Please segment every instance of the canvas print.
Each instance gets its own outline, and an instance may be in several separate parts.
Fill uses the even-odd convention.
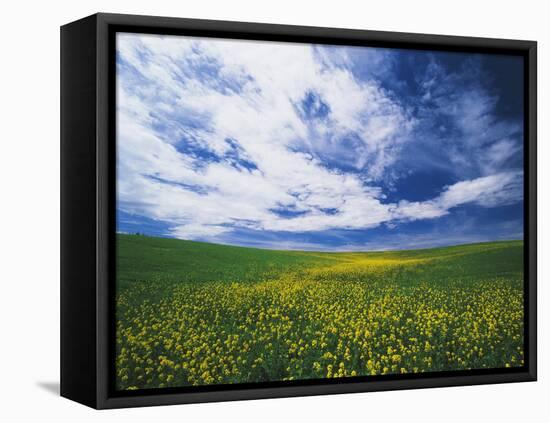
[[[118,32],[116,39],[116,193],[115,386],[118,391],[259,383],[297,383],[308,380],[354,380],[522,367],[524,363],[524,168],[523,58],[507,55],[208,38]]]

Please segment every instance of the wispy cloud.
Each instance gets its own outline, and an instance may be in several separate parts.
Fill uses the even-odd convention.
[[[481,177],[471,180],[461,181],[446,187],[438,197],[424,202],[410,202],[406,200],[400,201],[394,209],[393,218],[402,218],[408,220],[413,220],[435,218],[445,215],[454,208],[466,204],[475,204],[485,207],[494,207],[512,204],[519,202],[523,199],[523,185],[521,172],[512,171]]]
[[[420,148],[430,155],[432,165],[438,166],[443,165],[460,177],[479,175],[489,175],[508,169],[507,160],[514,156],[521,155],[523,131],[522,115],[502,119],[497,112],[499,97],[498,93],[491,89],[490,83],[492,76],[482,69],[482,55],[470,55],[461,61],[461,65],[451,71],[444,66],[433,56],[418,80],[420,101],[418,103],[420,122],[417,135]],[[520,97],[512,100],[516,102],[523,101]],[[516,83],[522,83],[520,78]]]

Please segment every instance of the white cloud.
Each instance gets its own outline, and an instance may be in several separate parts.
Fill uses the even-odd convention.
[[[523,199],[522,172],[512,171],[481,177],[471,180],[461,181],[445,188],[438,197],[424,202],[410,202],[403,200],[398,203],[393,212],[393,217],[397,219],[414,220],[437,218],[448,214],[451,209],[466,204],[476,204],[483,207],[494,207],[517,203]]]
[[[205,240],[214,239],[218,236],[231,230],[231,228],[229,228],[217,225],[200,224],[194,223],[178,226],[170,229],[170,232],[174,237],[184,239],[200,239]]]
[[[522,172],[506,172],[478,178],[473,180],[463,181],[457,183],[447,188],[439,198],[438,203],[444,208],[449,209],[459,205],[473,202],[486,207],[492,207],[498,205],[512,204],[522,199],[523,186],[522,181]]]

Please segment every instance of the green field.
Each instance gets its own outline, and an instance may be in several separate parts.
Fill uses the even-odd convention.
[[[514,367],[523,365],[523,241],[484,243],[423,250],[349,253],[330,253],[264,250],[169,239],[119,234],[117,238],[116,357],[117,389],[132,389],[339,377],[451,370]]]

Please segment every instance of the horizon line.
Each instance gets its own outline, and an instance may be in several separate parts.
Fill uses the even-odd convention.
[[[318,253],[340,254],[351,253],[365,253],[388,252],[401,251],[399,252],[430,250],[466,246],[493,243],[524,242],[524,239],[502,239],[481,241],[469,242],[428,247],[412,248],[404,248],[360,250],[314,250],[292,249],[283,249],[241,245],[231,244],[226,244],[214,242],[191,240],[159,235],[151,235],[143,233],[119,231],[116,231],[116,235],[137,236],[142,237],[163,239],[186,242],[190,242],[204,244],[238,248],[263,250],[268,251],[291,252]]]

